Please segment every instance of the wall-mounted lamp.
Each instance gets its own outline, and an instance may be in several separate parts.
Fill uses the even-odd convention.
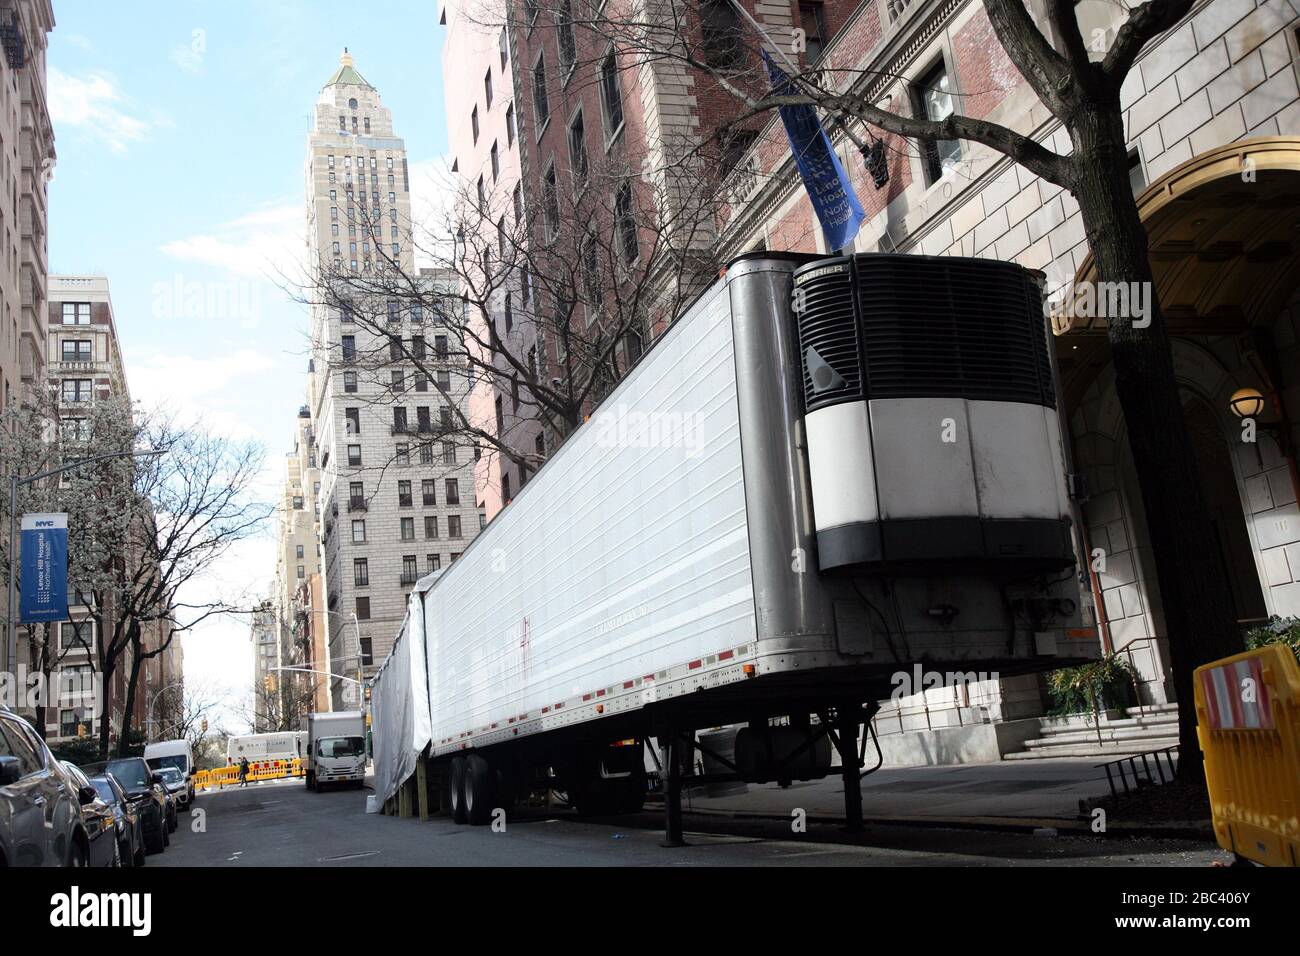
[[[1256,418],[1263,412],[1265,405],[1265,398],[1262,392],[1252,387],[1244,387],[1234,391],[1229,400],[1229,404],[1232,411],[1238,418]]]

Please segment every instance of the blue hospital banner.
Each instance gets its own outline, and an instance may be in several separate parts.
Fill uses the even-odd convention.
[[[788,137],[795,162],[831,250],[836,251],[847,248],[852,242],[865,218],[865,214],[842,165],[818,119],[813,104],[778,107]],[[763,55],[775,94],[793,96],[797,93],[786,74],[774,64],[765,49]]]
[[[21,573],[20,622],[25,623],[43,623],[67,620],[68,614],[67,587],[68,541],[67,513],[48,513],[24,515],[21,520]]]

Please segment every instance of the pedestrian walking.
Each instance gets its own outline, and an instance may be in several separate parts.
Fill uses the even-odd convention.
[[[242,757],[239,766],[239,771],[240,787],[247,787],[249,768],[249,763],[246,757]]]

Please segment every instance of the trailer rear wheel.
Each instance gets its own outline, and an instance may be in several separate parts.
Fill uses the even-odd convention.
[[[465,789],[466,777],[466,759],[461,756],[456,756],[451,759],[450,772],[448,776],[448,805],[451,819],[458,824],[465,824],[468,820],[466,809]]]
[[[492,767],[484,756],[474,753],[467,756],[464,780],[464,799],[466,816],[470,825],[481,826],[490,822],[493,808],[495,786]]]

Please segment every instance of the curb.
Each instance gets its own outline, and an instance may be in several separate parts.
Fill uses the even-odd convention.
[[[864,825],[920,827],[938,829],[957,829],[1031,833],[1043,829],[1051,829],[1066,835],[1108,838],[1153,838],[1203,839],[1214,843],[1214,832],[1209,822],[1185,826],[1153,825],[1113,825],[1100,833],[1093,832],[1088,822],[1072,818],[943,817],[864,816]],[[683,814],[727,817],[739,820],[789,821],[789,814],[698,808],[683,808]],[[843,817],[808,814],[807,822],[833,826],[843,824]]]

